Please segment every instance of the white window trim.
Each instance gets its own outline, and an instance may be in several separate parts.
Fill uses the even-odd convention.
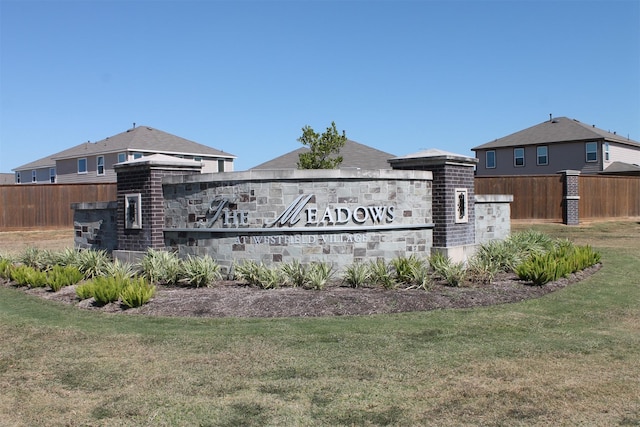
[[[96,172],[97,176],[104,176],[105,174],[105,160],[104,156],[97,156],[96,159]],[[100,163],[100,159],[102,159],[102,166]],[[100,172],[100,167],[102,167],[102,172]]]
[[[485,154],[485,167],[488,169],[495,169],[497,165],[496,152],[495,150],[487,150]],[[489,166],[488,157],[489,153],[493,153],[493,166]]]
[[[597,157],[598,151],[598,146],[597,142],[586,142],[585,145],[585,161],[589,163],[593,163],[598,161],[598,155]],[[589,154],[591,153],[595,153],[595,159],[591,160],[589,158]],[[595,147],[595,151],[589,151],[588,147],[590,146],[588,145],[592,145]]]
[[[87,158],[78,158],[77,163],[77,173],[80,174],[87,174],[88,167]],[[86,170],[82,171],[80,169],[80,162],[83,161],[84,161],[85,169]]]
[[[545,166],[549,164],[549,150],[548,146],[544,145],[540,146],[536,146],[536,161],[538,166]],[[540,162],[540,157],[541,157],[538,151],[541,147],[545,149],[545,154],[544,156],[546,160],[544,163]]]
[[[514,167],[525,167],[525,149],[522,147],[515,147],[513,153],[514,153],[514,157],[513,161]],[[522,157],[521,155],[522,161],[522,165],[518,165],[516,161],[517,158],[519,158],[521,157],[517,156],[519,157],[516,156],[516,151],[518,150],[522,150]]]

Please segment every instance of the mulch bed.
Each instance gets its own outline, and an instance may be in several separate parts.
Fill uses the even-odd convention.
[[[334,282],[322,290],[310,290],[298,288],[281,288],[265,290],[230,281],[221,282],[212,287],[200,288],[158,286],[155,297],[142,307],[129,309],[117,303],[98,305],[91,300],[79,301],[75,294],[75,287],[68,287],[54,293],[47,288],[24,288],[26,293],[62,303],[71,304],[81,309],[110,313],[138,315],[180,317],[244,317],[257,318],[343,316],[426,311],[431,310],[468,308],[510,303],[536,298],[578,282],[599,270],[602,265],[598,264],[565,278],[539,287],[521,281],[513,274],[502,274],[489,285],[476,285],[461,287],[452,287],[436,283],[427,291],[419,289],[402,289],[388,290],[366,287],[353,289]],[[13,286],[10,282],[4,286]]]

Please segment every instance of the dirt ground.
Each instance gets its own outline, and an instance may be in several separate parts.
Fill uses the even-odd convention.
[[[420,289],[404,289],[386,290],[379,288],[366,287],[353,289],[335,281],[322,290],[311,290],[299,288],[281,288],[265,290],[226,280],[208,288],[193,288],[158,286],[155,297],[141,308],[129,309],[117,303],[102,306],[94,304],[91,300],[79,301],[75,294],[75,287],[68,287],[54,293],[46,288],[23,289],[29,294],[66,304],[74,305],[80,309],[123,314],[180,317],[308,317],[362,315],[424,311],[451,308],[468,308],[510,303],[536,298],[581,281],[598,270],[599,264],[569,277],[543,286],[533,286],[520,281],[514,274],[503,274],[491,284],[460,287],[451,287],[436,283],[427,291]],[[23,232],[27,234],[8,235],[0,232],[0,253],[16,252],[27,246],[36,246],[48,249],[60,249],[73,245],[72,233]],[[5,282],[3,286],[14,286]]]

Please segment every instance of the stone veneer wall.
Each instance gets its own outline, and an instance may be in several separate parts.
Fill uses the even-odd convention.
[[[252,260],[269,264],[297,260],[303,263],[329,262],[339,271],[353,262],[412,255],[429,256],[432,243],[432,173],[423,171],[282,170],[278,171],[256,171],[170,177],[164,178],[165,243],[167,247],[176,250],[182,255],[209,255],[222,265],[224,271],[229,271],[235,261]],[[335,218],[335,208],[348,209],[352,212],[365,212],[358,207],[377,209],[393,206],[395,217],[385,213],[377,223],[369,219],[360,224],[351,220],[339,225],[323,221],[318,224],[307,224],[307,208],[317,209],[317,219],[323,218],[327,207]],[[270,228],[267,224],[285,212],[300,195],[311,197],[301,210],[299,222]],[[228,216],[239,219],[245,211],[245,223],[238,227],[231,223],[224,225],[224,213],[211,225],[221,198],[231,199],[226,206]]]
[[[74,203],[70,206],[74,211],[74,244],[75,248],[114,251],[118,246],[118,233],[116,216],[117,214],[117,202],[98,202],[88,203],[84,203]]]
[[[477,244],[482,244],[494,240],[502,240],[508,237],[511,231],[510,211],[510,204],[513,200],[513,195],[475,195],[475,234]]]

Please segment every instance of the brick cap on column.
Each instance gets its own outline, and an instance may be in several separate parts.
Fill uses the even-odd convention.
[[[437,149],[429,149],[404,156],[394,158],[387,160],[393,168],[401,168],[413,167],[417,165],[424,166],[431,166],[445,164],[454,164],[459,166],[474,167],[479,160],[476,158],[449,152]]]
[[[563,174],[569,176],[577,176],[581,174],[582,173],[578,170],[560,170],[562,171],[558,171],[557,174]]]
[[[140,158],[120,163],[113,165],[116,172],[123,169],[138,167],[141,167],[157,169],[168,169],[173,170],[177,169],[182,170],[196,170],[198,171],[202,169],[202,163],[198,161],[161,154],[155,154],[148,156],[144,156]]]

